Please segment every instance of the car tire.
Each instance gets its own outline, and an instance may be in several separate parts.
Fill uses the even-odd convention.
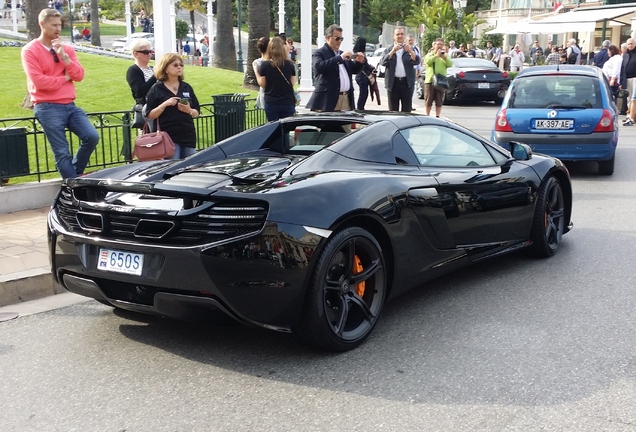
[[[615,159],[615,155],[614,154],[610,160],[603,161],[599,161],[598,164],[598,173],[601,175],[612,175],[614,172]]]
[[[554,177],[550,177],[544,183],[539,190],[534,216],[531,234],[532,245],[530,247],[530,253],[534,256],[543,258],[553,256],[556,252],[560,244],[565,227],[565,202],[561,185],[559,181]]]
[[[291,331],[303,342],[317,348],[330,351],[341,352],[356,348],[368,337],[376,324],[385,301],[387,290],[386,269],[382,248],[374,237],[366,230],[356,227],[347,227],[335,233],[325,246],[318,259],[311,277],[302,314],[298,324]]]

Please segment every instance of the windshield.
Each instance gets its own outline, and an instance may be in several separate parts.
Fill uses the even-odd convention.
[[[515,79],[510,99],[508,104],[508,108],[572,108],[603,108],[599,79],[594,77],[573,75],[548,75],[546,76],[537,76],[519,77]]]
[[[460,68],[483,68],[494,69],[495,65],[490,61],[484,59],[468,58],[457,58],[453,60],[453,67]]]

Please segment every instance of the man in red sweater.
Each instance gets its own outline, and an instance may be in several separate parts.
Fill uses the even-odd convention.
[[[34,107],[34,115],[41,124],[55,157],[56,167],[63,178],[72,178],[82,174],[99,140],[99,135],[83,111],[74,104],[76,93],[74,81],[81,82],[84,77],[84,69],[80,64],[72,47],[65,45],[59,37],[61,29],[61,14],[54,9],[43,9],[38,18],[41,31],[40,37],[29,42],[22,50],[22,64],[27,76],[27,85]],[[74,157],[71,156],[66,135],[66,128],[80,138],[81,143]]]

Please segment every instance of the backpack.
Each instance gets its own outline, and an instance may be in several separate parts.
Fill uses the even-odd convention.
[[[574,50],[576,49],[572,46],[570,52],[570,53],[567,57],[567,64],[576,64],[578,59],[579,52]]]

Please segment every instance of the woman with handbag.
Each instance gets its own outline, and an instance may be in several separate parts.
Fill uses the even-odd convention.
[[[619,84],[621,72],[622,64],[622,57],[620,56],[620,52],[617,46],[611,45],[607,50],[609,57],[603,65],[602,70],[609,82],[612,93],[616,104],[616,99],[619,88]]]
[[[157,129],[167,132],[174,143],[175,149],[172,159],[182,159],[195,153],[196,149],[196,132],[193,119],[199,116],[200,104],[191,86],[183,80],[183,59],[178,53],[167,53],[160,58],[155,68],[155,76],[157,81],[150,90],[147,96],[147,104],[148,118],[157,120]]]
[[[136,128],[142,128],[146,120],[143,111],[143,107],[146,103],[146,97],[151,87],[155,84],[156,80],[153,69],[149,64],[153,51],[150,43],[147,39],[141,38],[132,45],[131,50],[135,63],[128,68],[126,78],[131,90],[136,105],[133,107],[134,117],[131,127]],[[149,125],[151,130],[153,130],[152,125]]]
[[[453,64],[449,54],[445,53],[443,39],[437,38],[433,44],[432,48],[424,59],[426,67],[424,83],[425,101],[425,110],[427,117],[430,113],[434,101],[435,107],[436,117],[440,117],[444,98],[445,91],[442,86],[434,85],[438,75],[441,78],[445,78],[447,69]]]
[[[295,115],[296,97],[293,86],[296,84],[295,67],[288,55],[288,49],[284,40],[279,37],[274,37],[269,42],[266,56],[267,60],[262,62],[259,68],[257,79],[260,86],[265,89],[264,99],[266,116],[268,121],[274,121],[283,118]]]

